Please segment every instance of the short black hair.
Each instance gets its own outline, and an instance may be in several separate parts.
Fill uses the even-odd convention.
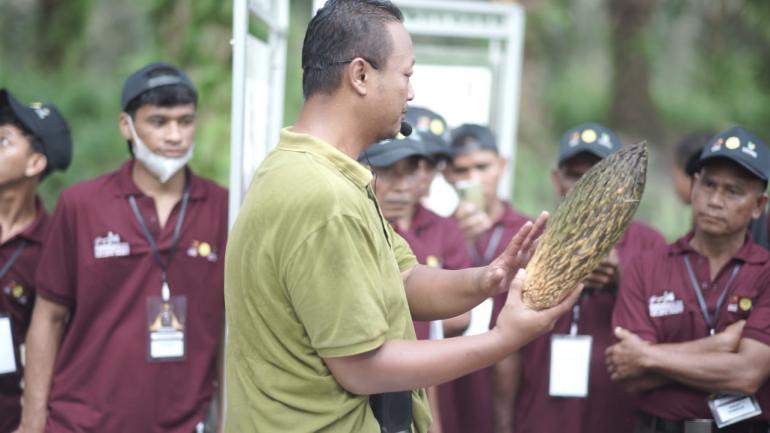
[[[695,171],[695,166],[700,157],[704,147],[715,134],[715,133],[704,131],[697,131],[688,134],[681,138],[674,146],[674,163],[685,172],[692,176]]]
[[[386,0],[328,0],[310,21],[304,38],[302,55],[303,83],[303,94],[306,99],[317,93],[329,94],[339,88],[343,66],[357,57],[365,58],[376,69],[384,66],[392,49],[391,39],[387,32],[385,24],[394,21],[403,22],[403,15],[399,8]]]
[[[12,109],[8,106],[0,107],[0,126],[5,125],[12,125],[18,128],[29,141],[33,151],[45,155],[45,152],[42,140],[26,127],[14,113]],[[41,176],[44,177],[50,173],[52,169],[48,163]]]
[[[134,119],[137,111],[143,106],[148,105],[163,107],[171,107],[181,105],[193,104],[197,106],[197,94],[187,86],[179,84],[172,84],[151,89],[137,96],[128,103],[124,111]]]

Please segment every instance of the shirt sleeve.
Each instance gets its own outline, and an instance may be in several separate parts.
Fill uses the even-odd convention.
[[[395,232],[390,224],[386,224],[389,235],[392,240],[392,248],[396,258],[400,271],[403,272],[415,266],[418,262],[412,250],[406,240],[402,236]]]
[[[759,294],[755,300],[753,300],[753,305],[746,323],[742,332],[742,337],[753,339],[770,346],[770,268],[768,268],[758,277],[757,282],[759,287],[757,287]]]
[[[288,294],[299,320],[303,324],[312,346],[323,357],[337,357],[354,355],[375,349],[384,343],[389,326],[382,272],[386,266],[395,267],[395,263],[379,263],[376,244],[385,242],[380,233],[371,233],[360,220],[350,216],[335,216],[305,239],[291,256],[284,271]]]
[[[612,329],[620,326],[636,334],[641,338],[652,343],[657,343],[657,333],[654,325],[649,315],[645,294],[643,261],[639,255],[631,260],[625,271],[620,283],[617,297],[613,311],[612,322]]]
[[[35,278],[38,295],[49,300],[72,308],[75,303],[76,274],[77,266],[76,259],[78,255],[82,253],[77,250],[75,219],[73,205],[69,203],[68,196],[65,191],[60,198],[46,230]]]

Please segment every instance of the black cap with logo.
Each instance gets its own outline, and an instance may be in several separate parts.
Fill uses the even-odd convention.
[[[60,112],[54,105],[47,103],[35,103],[25,106],[15,99],[7,89],[0,89],[0,107],[8,107],[25,128],[39,139],[48,162],[46,173],[56,169],[63,170],[69,166],[72,158],[72,143],[70,129],[67,122]]]
[[[131,101],[142,94],[150,90],[160,87],[170,85],[181,85],[189,88],[193,93],[197,95],[197,91],[194,85],[185,72],[176,66],[165,62],[155,62],[145,66],[131,74],[126,80],[123,87],[121,99],[121,106],[124,111]]]
[[[426,108],[415,106],[410,106],[405,116],[405,120],[419,133],[426,151],[426,156],[435,160],[447,159],[451,158],[452,154],[449,144],[449,131],[446,121],[442,116],[435,112]]]
[[[603,159],[622,147],[622,143],[616,134],[611,130],[598,123],[585,123],[574,127],[563,134],[560,143],[558,165],[562,164],[571,158],[581,153],[588,153]]]
[[[498,148],[497,141],[493,132],[487,127],[475,124],[463,124],[452,130],[450,145],[454,155],[458,155],[472,151],[479,150],[491,150],[498,154]]]
[[[371,146],[358,157],[359,162],[366,164],[374,168],[383,168],[388,167],[401,160],[414,156],[428,157],[423,140],[418,132],[413,131],[409,137],[405,137],[400,134],[395,138],[391,140],[384,140],[376,143]]]
[[[764,142],[751,132],[741,127],[733,127],[714,136],[705,146],[698,161],[693,168],[697,171],[701,169],[706,161],[715,158],[727,158],[736,163],[767,184],[770,177],[770,150]]]

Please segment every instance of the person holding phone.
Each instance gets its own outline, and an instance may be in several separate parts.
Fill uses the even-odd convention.
[[[498,144],[493,132],[487,127],[474,124],[464,124],[451,131],[450,146],[454,155],[444,171],[444,176],[457,190],[461,200],[454,217],[464,233],[468,249],[475,266],[484,266],[499,256],[518,230],[527,222],[528,218],[515,211],[510,204],[497,197],[498,185],[508,161],[499,154]],[[494,406],[492,388],[494,369],[488,368],[463,377],[454,382],[454,393],[457,399],[455,404],[460,431],[472,431],[480,433],[490,433],[494,430],[493,415],[497,410]],[[480,308],[473,312],[472,322],[478,323],[478,317],[483,317],[481,327],[494,326],[497,316],[505,303],[507,295],[501,294],[487,301],[487,311]]]

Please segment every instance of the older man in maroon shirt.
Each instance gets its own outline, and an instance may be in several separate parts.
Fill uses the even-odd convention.
[[[0,433],[9,433],[19,425],[21,410],[21,381],[23,373],[21,350],[30,321],[36,293],[34,279],[48,217],[37,192],[40,181],[54,170],[65,170],[71,161],[72,145],[69,128],[66,121],[53,105],[36,103],[29,106],[22,105],[5,89],[0,89]]]
[[[424,128],[418,128],[408,137],[399,136],[395,139],[373,144],[358,160],[374,169],[374,190],[384,216],[394,228],[409,244],[419,263],[445,269],[463,269],[471,266],[471,260],[466,249],[463,234],[454,220],[437,215],[420,204],[425,182],[423,166],[426,162],[434,163],[433,159],[449,153],[447,144],[443,149],[436,146],[435,135],[431,138],[431,131]],[[457,421],[453,405],[454,400],[451,383],[429,388],[428,392],[433,418],[430,433],[445,433],[457,431]],[[434,322],[414,321],[415,331],[418,339],[433,339],[460,335],[467,326],[470,315],[466,313],[453,319]],[[419,109],[421,116],[426,117],[434,114],[424,109]]]
[[[500,408],[498,424],[501,432],[510,432],[511,417],[517,433],[570,433],[629,432],[633,425],[633,409],[625,390],[611,381],[604,362],[604,351],[611,343],[611,318],[620,276],[632,257],[642,252],[665,247],[665,240],[657,231],[643,224],[633,221],[607,258],[584,280],[585,290],[571,312],[560,319],[550,333],[535,340],[501,364],[501,370],[512,378],[498,385],[496,397]],[[552,180],[558,194],[564,198],[574,185],[594,164],[621,148],[622,143],[613,131],[597,123],[587,123],[576,126],[564,133],[561,139],[557,166],[552,173]],[[588,364],[585,395],[577,396],[557,390],[550,382],[560,380],[550,371],[563,361],[574,363],[583,361]],[[590,337],[590,350],[582,354],[589,359],[553,359],[556,344],[567,334],[587,342]],[[558,413],[558,417],[548,415]]]
[[[738,127],[722,132],[711,139],[702,152],[692,190],[693,230],[661,252],[645,254],[636,258],[624,276],[613,316],[618,342],[607,350],[607,366],[613,378],[634,392],[639,413],[635,431],[642,433],[673,432],[702,432],[723,431],[737,433],[767,432],[770,409],[768,377],[770,373],[770,254],[754,242],[745,231],[751,219],[759,216],[768,199],[765,190],[770,172],[770,151],[753,133]]]
[[[528,218],[513,210],[510,204],[497,198],[497,188],[508,161],[499,154],[497,141],[492,131],[483,125],[465,124],[454,129],[451,133],[450,144],[454,155],[444,171],[444,176],[461,193],[461,202],[454,216],[463,231],[474,266],[486,265],[500,255],[517,230],[527,222]],[[493,413],[494,415],[492,392],[494,366],[458,379],[454,382],[455,404],[460,432],[493,433]],[[492,317],[487,326],[493,325],[496,315],[503,307],[507,294],[502,294],[494,299]]]
[[[227,190],[195,174],[186,166],[192,154],[196,125],[197,89],[182,70],[168,63],[152,63],[131,74],[124,84],[119,127],[134,156],[115,171],[63,191],[51,221],[35,279],[39,295],[27,340],[27,362],[21,432],[171,432],[188,433],[201,429],[217,384],[218,351],[223,335],[223,258],[227,233]]]

